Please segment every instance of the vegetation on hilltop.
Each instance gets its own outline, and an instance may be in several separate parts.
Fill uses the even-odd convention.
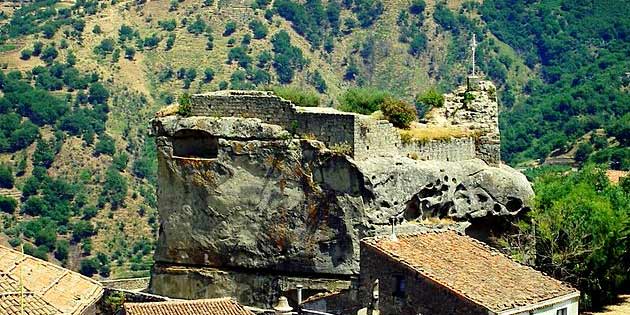
[[[582,292],[581,307],[591,309],[611,302],[621,290],[630,284],[630,254],[627,250],[630,246],[630,178],[626,177],[617,185],[612,185],[606,176],[603,169],[589,165],[578,172],[555,168],[534,171],[534,187],[536,194],[533,208],[526,219],[516,223],[517,233],[506,238],[505,244],[516,258],[524,262],[530,262],[538,269],[575,286]]]

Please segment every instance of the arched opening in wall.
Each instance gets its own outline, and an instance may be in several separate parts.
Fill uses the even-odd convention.
[[[188,158],[213,159],[218,157],[218,139],[215,137],[204,131],[196,130],[190,130],[181,130],[175,133],[172,143],[173,147],[173,157]]]

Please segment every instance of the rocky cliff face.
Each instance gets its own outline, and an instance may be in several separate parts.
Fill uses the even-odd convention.
[[[524,176],[507,166],[493,167],[478,159],[456,162],[418,161],[403,157],[376,157],[359,161],[328,149],[319,141],[292,138],[283,128],[252,118],[222,118],[203,116],[184,118],[177,116],[155,118],[152,129],[158,146],[159,174],[158,190],[160,223],[160,234],[155,257],[156,264],[150,286],[154,293],[183,298],[195,298],[225,295],[237,296],[244,304],[268,305],[280,290],[287,290],[298,282],[314,290],[346,285],[358,273],[359,239],[382,232],[392,216],[404,217],[408,229],[423,228],[418,222],[430,217],[449,218],[457,222],[490,215],[513,215],[525,209],[533,191]]]

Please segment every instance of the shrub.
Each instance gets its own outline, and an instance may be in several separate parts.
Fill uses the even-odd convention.
[[[83,220],[81,220],[76,223],[72,225],[72,237],[73,241],[78,242],[95,234],[94,226],[91,222]]]
[[[58,260],[63,262],[63,261],[67,260],[69,251],[69,242],[66,240],[58,240],[56,243],[56,250],[54,254],[55,258]]]
[[[99,138],[98,142],[95,146],[94,153],[95,155],[106,154],[112,156],[115,152],[116,149],[114,139],[109,136],[106,134],[102,134]]]
[[[229,36],[235,32],[237,27],[235,22],[233,21],[229,21],[228,23],[227,21],[223,34],[224,38],[225,37]]]
[[[319,95],[315,92],[294,87],[288,86],[277,86],[272,88],[272,90],[276,95],[288,100],[289,100],[298,106],[307,107],[316,107],[320,105],[320,99]]]
[[[186,117],[190,116],[192,113],[192,107],[190,94],[186,93],[184,93],[179,97],[178,101],[179,105],[178,109],[177,114],[181,116]]]
[[[81,260],[80,265],[80,270],[79,268],[80,273],[86,276],[90,277],[96,273],[97,273],[98,269],[99,269],[100,265],[99,261],[95,258],[89,258]]]
[[[408,128],[413,121],[417,120],[417,113],[415,107],[401,100],[395,99],[389,96],[380,106],[382,112],[386,119],[390,122],[396,127],[401,128]]]
[[[420,103],[431,108],[436,107],[442,107],[444,104],[444,96],[436,90],[434,89],[429,89],[424,93],[420,95],[417,96],[416,101],[418,103]]]
[[[213,79],[215,74],[213,69],[211,68],[206,68],[204,71],[204,77],[203,79],[204,83],[208,83],[212,81]]]
[[[261,39],[266,37],[268,33],[268,30],[266,26],[261,22],[257,20],[254,20],[249,23],[249,27],[252,31],[255,39]]]
[[[360,113],[361,114],[370,114],[378,110],[387,97],[392,97],[389,93],[371,88],[354,88],[350,89],[341,96],[340,101],[341,104],[340,109],[344,111]]]
[[[0,211],[11,214],[14,212],[17,206],[17,201],[13,198],[4,196],[0,196]]]
[[[21,51],[21,54],[20,59],[25,60],[26,60],[30,59],[33,53],[34,52],[30,49],[25,49]]]
[[[5,164],[1,164],[0,167],[0,188],[12,188],[14,184],[14,177],[13,172],[11,167]]]

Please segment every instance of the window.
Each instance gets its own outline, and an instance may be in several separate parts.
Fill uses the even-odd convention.
[[[186,158],[201,158],[210,159],[217,158],[218,152],[218,139],[215,137],[204,131],[194,130],[181,130],[176,132],[173,138],[173,154],[175,157]]]
[[[395,287],[394,285],[395,290],[392,294],[397,297],[404,298],[406,294],[406,279],[402,276],[395,276]]]
[[[558,310],[557,309],[556,315],[567,315],[567,308],[563,308]]]

